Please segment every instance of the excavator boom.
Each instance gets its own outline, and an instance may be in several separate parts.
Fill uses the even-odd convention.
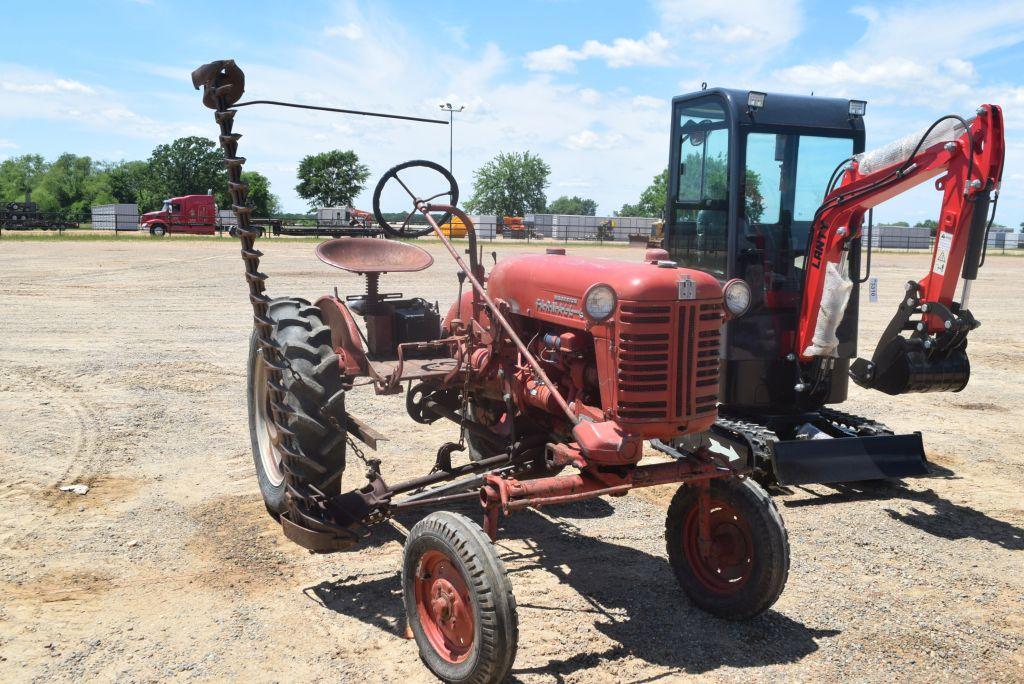
[[[1002,111],[997,105],[982,105],[970,121],[954,115],[943,117],[922,133],[908,136],[880,149],[854,156],[838,177],[830,180],[828,193],[814,217],[797,338],[806,387],[815,388],[837,356],[837,329],[846,309],[853,283],[845,272],[848,251],[861,234],[864,215],[875,206],[931,179],[943,196],[929,272],[918,281],[909,281],[904,298],[870,360],[856,359],[849,372],[856,383],[894,395],[910,392],[959,391],[968,383],[969,367],[966,352],[966,335],[979,325],[967,308],[970,287],[982,262],[991,204],[997,198],[1003,169],[1004,143]],[[959,302],[953,301],[961,278],[964,284]]]

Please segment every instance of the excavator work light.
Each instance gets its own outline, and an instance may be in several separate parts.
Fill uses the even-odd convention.
[[[849,113],[850,117],[863,117],[866,112],[866,101],[860,100],[849,100]]]
[[[755,91],[749,91],[748,93],[747,104],[748,112],[763,108],[767,93]]]

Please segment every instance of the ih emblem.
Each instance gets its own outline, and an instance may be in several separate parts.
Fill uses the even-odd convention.
[[[696,282],[689,276],[687,276],[678,281],[678,300],[691,300],[696,299],[697,289]]]

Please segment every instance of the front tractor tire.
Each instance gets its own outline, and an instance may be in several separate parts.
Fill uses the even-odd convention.
[[[161,224],[155,224],[150,227],[149,231],[151,235],[157,237],[161,237],[165,236],[167,231],[165,226]]]
[[[430,514],[412,528],[405,543],[402,576],[404,602],[408,621],[424,664],[442,681],[463,684],[490,684],[504,681],[514,663],[518,640],[518,621],[515,601],[505,567],[490,541],[480,527],[462,515],[444,511]]]
[[[295,372],[283,371],[284,403],[292,412],[284,428],[294,434],[294,448],[297,458],[292,458],[286,470],[282,452],[285,436],[275,421],[268,384],[270,372],[263,360],[256,330],[251,336],[248,366],[248,405],[250,436],[259,487],[268,512],[277,519],[286,509],[286,491],[289,483],[295,491],[306,492],[310,484],[328,496],[340,493],[342,475],[345,467],[347,418],[344,402],[344,388],[338,356],[332,351],[330,330],[322,321],[320,310],[305,300],[297,298],[280,298],[272,301],[268,308],[268,316],[276,323],[270,334]]]
[[[762,487],[751,479],[715,479],[710,481],[710,553],[701,553],[699,537],[699,495],[697,486],[682,485],[673,498],[666,518],[666,541],[669,560],[679,585],[694,604],[717,617],[733,620],[749,619],[767,610],[781,595],[788,576],[790,553],[787,533],[777,507]]]

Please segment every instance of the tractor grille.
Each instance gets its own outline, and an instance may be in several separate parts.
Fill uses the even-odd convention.
[[[622,421],[686,421],[715,411],[717,404],[719,364],[719,342],[722,313],[720,304],[697,300],[662,303],[621,302],[617,315],[617,416]]]

